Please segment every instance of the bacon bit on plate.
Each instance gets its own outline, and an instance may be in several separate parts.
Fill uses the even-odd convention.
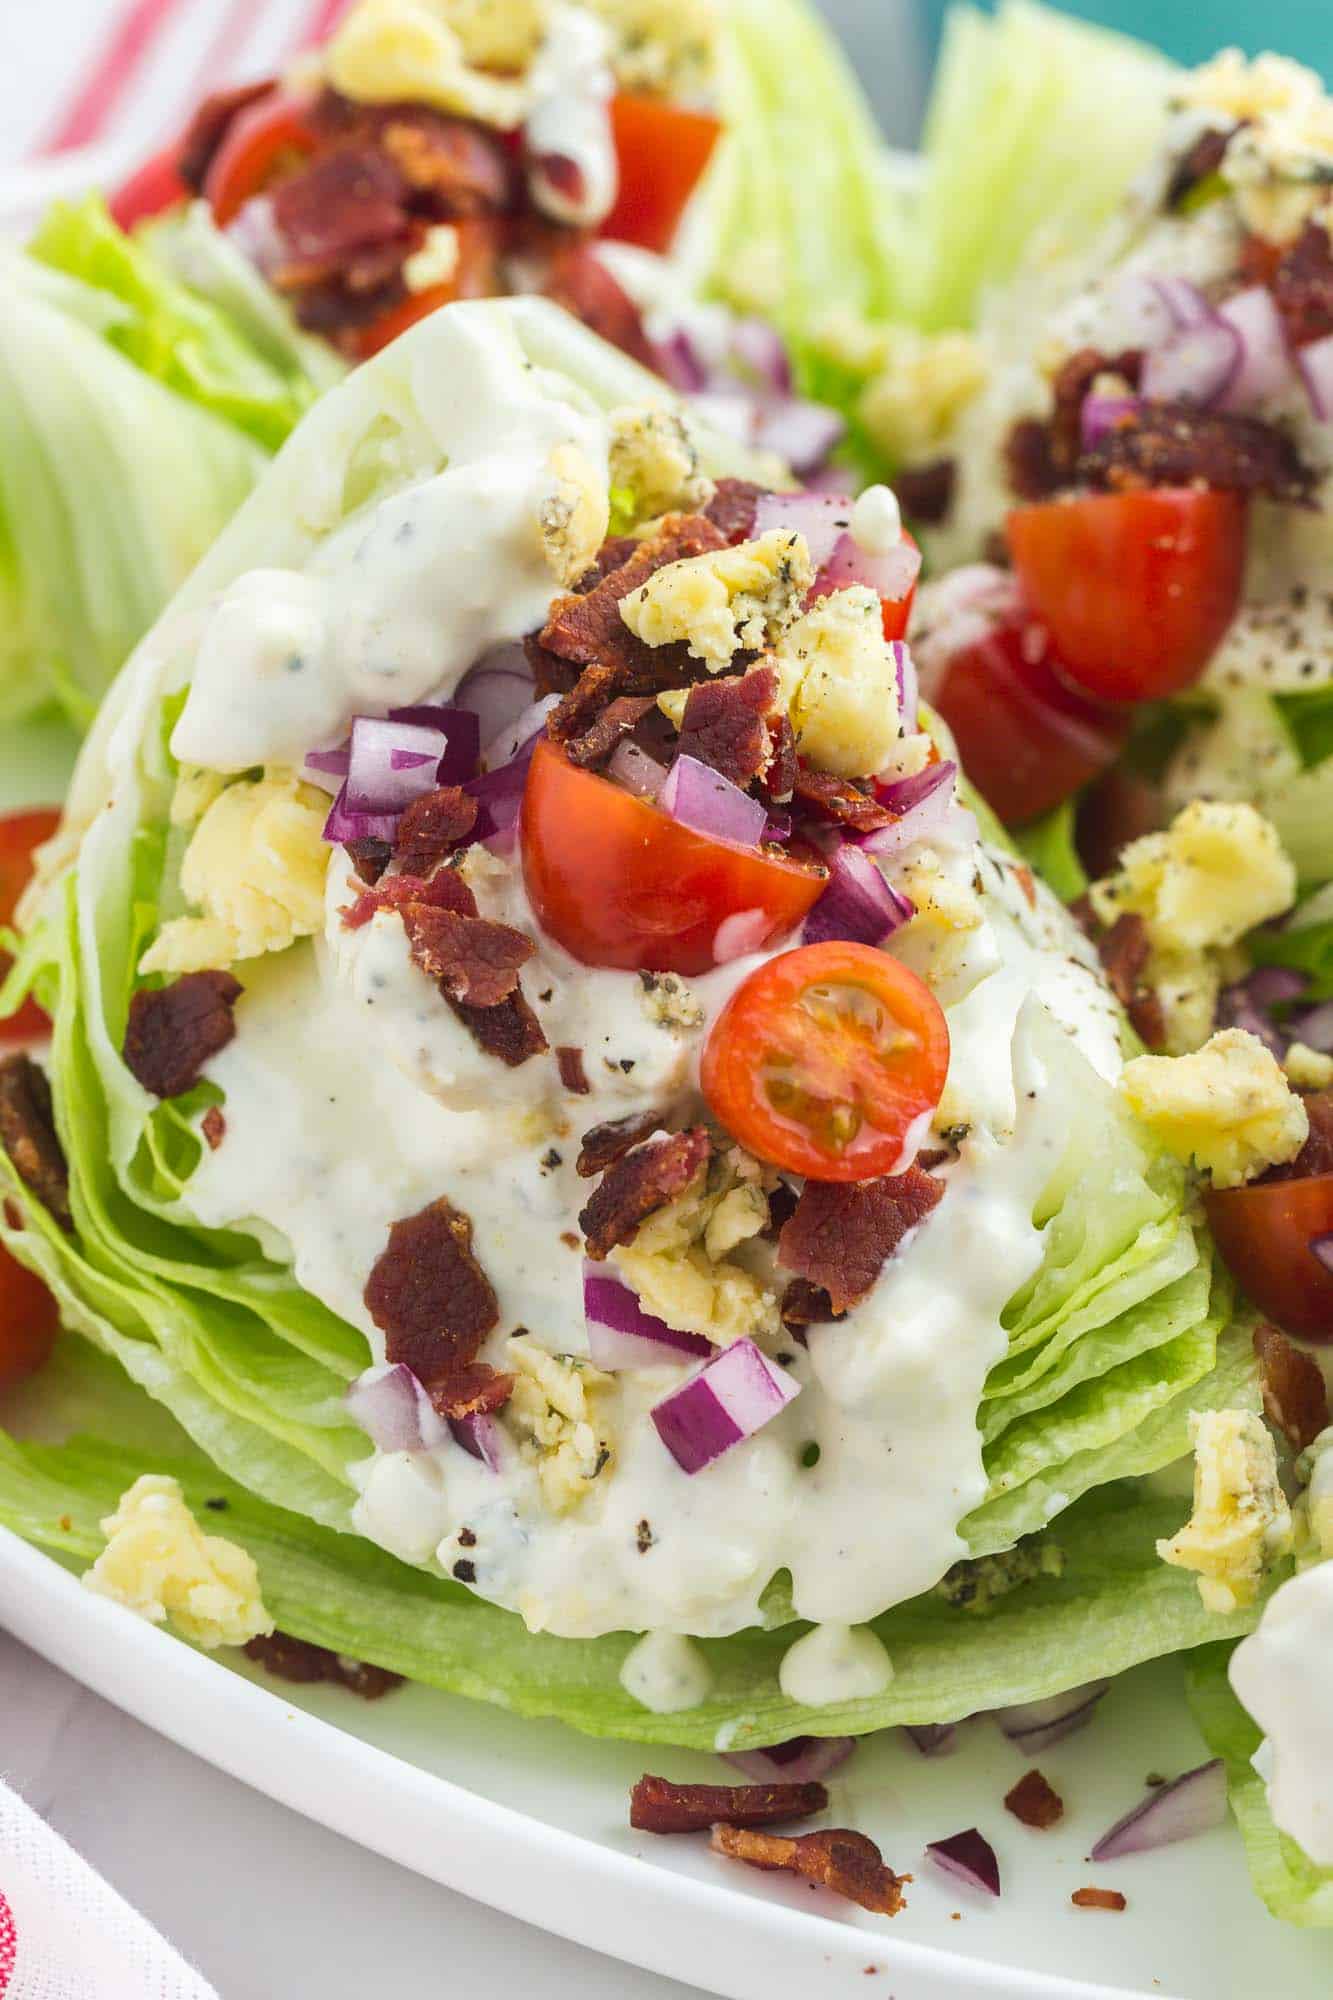
[[[868,1837],[848,1829],[823,1830],[795,1838],[777,1836],[721,1823],[713,1826],[711,1842],[714,1850],[762,1869],[790,1871],[815,1886],[824,1887],[874,1913],[892,1917],[905,1905],[901,1889],[914,1878],[898,1875],[884,1863],[880,1850]]]
[[[251,1639],[244,1647],[245,1655],[275,1677],[296,1684],[332,1683],[366,1700],[377,1700],[403,1684],[403,1675],[338,1654],[332,1650],[277,1630]]]
[[[1121,1892],[1097,1887],[1084,1887],[1072,1892],[1071,1901],[1076,1907],[1122,1913],[1127,1907],[1127,1899]]]
[[[750,1828],[809,1817],[828,1808],[827,1788],[818,1781],[727,1786],[677,1784],[646,1773],[631,1789],[630,1823],[633,1828],[662,1835],[706,1831],[722,1820],[734,1828]]]
[[[582,1048],[563,1044],[555,1049],[558,1069],[562,1085],[570,1094],[583,1095],[589,1094],[591,1087],[586,1074]]]
[[[243,988],[228,971],[204,970],[185,974],[161,989],[141,989],[132,996],[123,1052],[126,1066],[145,1089],[163,1099],[182,1095],[197,1083],[202,1065],[231,1041],[235,1031],[232,1009]]]
[[[883,1266],[907,1234],[941,1199],[944,1184],[912,1165],[905,1173],[865,1182],[836,1183],[807,1180],[794,1213],[779,1233],[778,1261],[827,1294],[834,1314],[845,1312],[871,1289]]]
[[[1309,1354],[1295,1346],[1276,1326],[1263,1321],[1254,1329],[1253,1346],[1259,1365],[1265,1413],[1270,1423],[1284,1434],[1296,1453],[1306,1450],[1330,1423],[1327,1389],[1321,1368]]]
[[[363,1295],[371,1317],[386,1337],[386,1360],[405,1363],[429,1391],[433,1384],[444,1382],[474,1360],[483,1339],[497,1323],[498,1308],[494,1290],[472,1251],[472,1226],[469,1218],[442,1197],[414,1215],[392,1223],[385,1248],[372,1267]]]
[[[1064,1815],[1064,1803],[1040,1771],[1034,1768],[1026,1773],[1008,1792],[1004,1801],[1006,1809],[1023,1824],[1032,1828],[1045,1830],[1056,1824]]]
[[[661,1121],[658,1112],[650,1110],[594,1125],[584,1133],[576,1164],[576,1171],[581,1178],[589,1178],[602,1173],[649,1136]]]
[[[641,1145],[610,1166],[579,1217],[590,1259],[603,1262],[613,1247],[631,1240],[645,1218],[682,1194],[707,1163],[712,1149],[708,1134],[700,1127]]]
[[[67,1163],[54,1123],[50,1087],[45,1072],[25,1053],[16,1053],[0,1061],[0,1141],[17,1175],[66,1231],[73,1228]]]
[[[210,1150],[216,1151],[220,1147],[226,1131],[225,1115],[218,1105],[208,1107],[201,1122],[201,1132]]]

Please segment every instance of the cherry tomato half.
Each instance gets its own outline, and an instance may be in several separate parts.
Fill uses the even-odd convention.
[[[0,1393],[42,1366],[49,1354],[59,1325],[56,1300],[42,1282],[0,1247]]]
[[[204,192],[219,227],[225,227],[251,197],[261,192],[277,168],[290,158],[302,158],[316,150],[319,141],[308,120],[309,103],[280,92],[268,95],[236,114],[205,176]]]
[[[861,944],[838,941],[796,948],[761,965],[736,991],[709,1032],[700,1066],[703,1092],[715,1116],[743,1147],[775,1166],[821,1181],[856,1181],[899,1171],[912,1124],[938,1104],[947,1073],[950,1043],[945,1017],[930,991],[914,973],[883,952]]]
[[[962,648],[948,663],[934,694],[934,704],[956,737],[963,769],[1001,819],[1008,825],[1020,825],[1055,807],[1115,760],[1128,732],[1128,719],[1089,701],[1058,678],[1044,629],[1017,612],[1005,616],[982,638]]]
[[[1081,689],[1102,702],[1138,702],[1166,697],[1196,681],[1224,634],[1240,602],[1247,537],[1247,503],[1238,493],[1172,488],[1083,496],[1020,508],[1009,514],[1005,532],[1023,593],[1034,617],[1047,626],[1060,670]]]
[[[523,870],[528,895],[541,926],[576,958],[587,964],[630,970],[670,971],[694,977],[740,951],[765,949],[797,927],[827,883],[823,869],[761,848],[747,848],[702,834],[674,820],[660,808],[571,763],[553,742],[541,741],[534,752],[525,790],[520,827]],[[718,948],[718,932],[732,918],[735,949]]]
[[[618,190],[615,203],[599,233],[663,254],[669,249],[686,206],[709,161],[722,129],[718,120],[705,113],[675,106],[651,98],[620,94],[611,101],[611,122],[618,167]]]
[[[32,875],[34,849],[53,835],[59,823],[60,813],[51,809],[37,809],[0,816],[0,925],[10,925],[18,902]],[[49,1019],[33,1000],[28,998],[14,1015],[0,1022],[0,1043],[30,1041],[49,1032]],[[0,981],[7,972],[11,961],[0,953]]]
[[[452,277],[447,282],[410,294],[354,334],[352,345],[358,359],[367,359],[440,306],[459,299],[492,296],[499,290],[498,245],[496,224],[485,218],[464,218],[454,224],[459,240],[458,262]]]
[[[111,216],[121,229],[128,232],[137,224],[163,212],[190,198],[190,190],[178,172],[179,142],[174,142],[153,155],[132,173],[109,198],[108,207]]]
[[[1212,1191],[1205,1196],[1206,1214],[1223,1259],[1257,1307],[1285,1332],[1323,1343],[1333,1343],[1333,1274],[1310,1249],[1311,1240],[1333,1232],[1333,1171]]]

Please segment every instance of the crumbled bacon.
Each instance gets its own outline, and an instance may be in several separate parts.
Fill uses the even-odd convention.
[[[795,775],[793,787],[793,801],[819,816],[860,833],[868,833],[891,824],[894,816],[853,782],[825,771],[814,770],[801,763]]]
[[[211,1151],[216,1151],[222,1143],[226,1130],[225,1116],[220,1107],[215,1105],[209,1107],[201,1121],[201,1133]]]
[[[573,587],[576,593],[585,595],[592,591],[600,581],[620,568],[635,552],[640,544],[633,535],[607,536],[590,567]]]
[[[556,599],[538,641],[544,649],[577,665],[615,665],[620,685],[609,691],[645,691],[671,684],[662,673],[683,647],[650,648],[633,635],[619,613],[621,600],[667,564],[725,547],[725,539],[711,521],[700,515],[665,515],[651,536],[635,544],[633,553],[586,593],[572,592]],[[562,737],[573,732],[557,726],[552,733]],[[635,677],[642,678],[642,686],[635,688]]]
[[[394,857],[403,874],[425,876],[467,840],[477,822],[477,803],[459,785],[445,785],[412,802],[401,815],[397,826],[394,844]]]
[[[834,1312],[829,1293],[822,1287],[800,1277],[790,1280],[784,1290],[781,1301],[780,1312],[783,1324],[802,1340],[808,1325],[827,1323],[838,1317]]]
[[[0,1143],[19,1178],[66,1231],[73,1228],[67,1163],[55,1128],[50,1087],[45,1072],[25,1053],[16,1053],[0,1061]]]
[[[613,1247],[630,1241],[645,1218],[683,1193],[705,1166],[712,1150],[708,1135],[701,1127],[645,1143],[613,1163],[579,1215],[588,1254],[595,1261],[603,1261]]]
[[[1219,171],[1231,141],[1240,127],[1234,124],[1226,129],[1209,128],[1200,133],[1185,150],[1175,164],[1166,189],[1164,205],[1169,212],[1178,209],[1200,184],[1210,179]]]
[[[771,805],[786,806],[792,799],[799,770],[799,764],[794,732],[789,718],[784,714],[772,719],[769,726],[769,758],[761,776],[762,789]]]
[[[656,704],[653,695],[616,697],[599,713],[584,732],[567,740],[565,748],[571,762],[583,768],[596,768],[607,760],[620,742],[627,738]]]
[[[834,1314],[845,1312],[873,1287],[885,1262],[895,1253],[906,1234],[928,1214],[944,1194],[943,1184],[912,1164],[903,1174],[855,1183],[806,1182],[795,1211],[780,1233],[777,1254],[782,1265],[826,1291]]]
[[[423,904],[470,918],[477,914],[474,894],[454,867],[440,867],[427,879],[404,873],[387,875],[341,910],[341,922],[346,929],[364,928],[380,910],[399,910],[410,904]]]
[[[1052,427],[1040,418],[1024,417],[1011,424],[1004,443],[1004,457],[1008,487],[1017,497],[1027,502],[1039,502],[1057,494],[1067,477],[1054,458]]]
[[[575,1171],[580,1177],[589,1178],[602,1173],[649,1136],[661,1121],[657,1113],[649,1110],[597,1124],[584,1133]]]
[[[1034,1829],[1045,1830],[1056,1824],[1064,1815],[1063,1799],[1054,1790],[1041,1772],[1034,1768],[1028,1771],[1006,1794],[1004,1802],[1006,1809],[1023,1824]]]
[[[824,1887],[874,1913],[892,1917],[904,1906],[903,1887],[913,1879],[910,1875],[899,1876],[883,1862],[881,1851],[868,1837],[848,1829],[823,1830],[793,1839],[721,1824],[713,1827],[711,1844],[716,1851],[762,1869],[790,1871],[815,1886]]]
[[[582,242],[566,242],[557,249],[541,289],[544,295],[577,317],[594,332],[651,370],[657,370],[657,355],[645,331],[640,310],[592,247]]]
[[[755,1827],[811,1816],[828,1808],[828,1789],[817,1781],[729,1786],[679,1784],[647,1773],[632,1788],[630,1806],[631,1827],[663,1835],[704,1831],[723,1820],[735,1828]]]
[[[586,1074],[582,1049],[576,1046],[562,1045],[555,1049],[558,1070],[562,1085],[570,1094],[588,1095],[592,1089]]]
[[[501,1373],[485,1362],[474,1361],[463,1365],[427,1385],[431,1402],[439,1414],[446,1419],[457,1420],[495,1412],[504,1406],[513,1392],[514,1378],[511,1374]]]
[[[392,858],[392,848],[389,842],[369,838],[344,843],[343,847],[359,880],[368,886],[374,886],[385,872]]]
[[[396,165],[376,145],[350,143],[319,154],[298,171],[276,182],[271,194],[273,224],[293,263],[325,275],[333,273],[353,252],[404,239],[406,231],[405,198],[408,186]]]
[[[1297,1179],[1333,1172],[1333,1088],[1302,1094],[1309,1125],[1308,1136],[1300,1152],[1291,1162],[1268,1169],[1259,1179],[1258,1184]]]
[[[1072,1892],[1071,1901],[1076,1907],[1103,1910],[1116,1913],[1124,1911],[1128,1902],[1122,1892],[1094,1887],[1085,1887]]]
[[[728,676],[693,686],[687,698],[678,741],[680,754],[688,754],[744,789],[770,762],[770,733],[766,719],[777,695],[777,674],[771,666],[759,666],[742,676]]]
[[[510,997],[518,986],[520,970],[536,952],[532,939],[516,928],[477,916],[463,915],[425,903],[412,902],[401,908],[413,962],[429,977],[436,980],[445,996],[476,1008],[493,1008]]]
[[[469,1218],[441,1197],[422,1210],[391,1224],[387,1244],[373,1265],[364,1290],[365,1304],[376,1326],[386,1335],[386,1360],[405,1363],[429,1391],[473,1361],[484,1338],[497,1324],[498,1308],[494,1290],[472,1251],[472,1227]]]
[[[236,115],[276,88],[272,78],[212,93],[198,107],[178,144],[176,169],[180,177],[193,192],[200,193],[210,167]]]
[[[1261,418],[1222,410],[1203,410],[1188,403],[1144,403],[1078,459],[1078,474],[1091,483],[1116,490],[1198,483],[1212,489],[1260,492],[1279,502],[1309,503],[1316,480],[1287,433]]]
[[[1265,1413],[1270,1423],[1284,1434],[1296,1453],[1307,1449],[1330,1422],[1328,1395],[1323,1373],[1311,1355],[1296,1346],[1272,1324],[1262,1321],[1256,1328],[1252,1342],[1259,1365]]]
[[[1126,771],[1118,762],[1087,789],[1079,803],[1076,824],[1076,843],[1080,861],[1091,879],[1099,879],[1116,872],[1122,850],[1133,840],[1163,827],[1166,818],[1161,791],[1155,784],[1137,774]]]
[[[1120,915],[1110,929],[1097,939],[1097,949],[1111,989],[1128,1012],[1131,1023],[1147,1048],[1162,1048],[1166,1039],[1166,1020],[1161,1000],[1156,990],[1144,984],[1143,975],[1151,949],[1143,917],[1137,913],[1126,912]]]
[[[395,107],[382,118],[378,141],[406,184],[418,194],[431,196],[430,210],[447,220],[504,209],[513,195],[513,175],[502,145],[484,127],[461,120],[448,118],[419,107]]]
[[[957,463],[953,457],[942,457],[931,461],[899,470],[894,476],[894,489],[904,513],[910,518],[927,525],[938,525],[947,517],[953,500],[957,477]]]
[[[235,1029],[232,1009],[243,988],[231,974],[218,969],[187,973],[160,989],[140,989],[131,998],[123,1055],[127,1067],[144,1088],[160,1098],[175,1097],[191,1089],[198,1080],[201,1067],[232,1040]]]
[[[246,1642],[245,1655],[277,1678],[299,1685],[326,1683],[337,1685],[366,1700],[377,1700],[403,1684],[404,1676],[367,1663],[353,1660],[332,1650],[277,1630]]]
[[[1333,244],[1322,221],[1312,219],[1278,264],[1272,280],[1273,297],[1291,345],[1298,348],[1333,334]]]
[[[713,496],[704,509],[704,514],[718,529],[728,544],[740,544],[753,536],[759,500],[765,496],[767,490],[744,479],[724,478],[717,481]]]
[[[496,1006],[481,1007],[455,1000],[446,993],[448,1003],[482,1049],[508,1067],[515,1068],[547,1049],[548,1041],[534,1012],[520,987]]]

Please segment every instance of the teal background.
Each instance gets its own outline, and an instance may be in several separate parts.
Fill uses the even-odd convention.
[[[1062,0],[1065,11],[1133,34],[1153,43],[1182,62],[1197,63],[1224,46],[1237,45],[1252,54],[1270,48],[1301,59],[1321,71],[1327,80],[1333,73],[1333,0],[1193,0],[1087,0]],[[945,11],[945,0],[925,0],[933,35]],[[992,12],[989,0],[980,0]]]

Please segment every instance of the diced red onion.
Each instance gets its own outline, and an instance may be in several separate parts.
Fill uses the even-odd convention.
[[[1311,1253],[1325,1270],[1333,1275],[1333,1231],[1310,1239],[1308,1247]]]
[[[753,531],[756,537],[772,530],[789,529],[804,535],[816,572],[827,562],[840,536],[848,531],[853,502],[845,492],[806,491],[797,493],[764,493],[757,499]]]
[[[690,1362],[713,1355],[714,1345],[704,1336],[671,1328],[665,1322],[644,1310],[633,1290],[590,1263],[584,1269],[583,1294],[590,1357],[594,1365],[609,1372]]]
[[[919,681],[911,649],[904,640],[890,641],[890,649],[895,662],[900,718],[907,731],[916,731],[919,702]]]
[[[542,733],[548,716],[559,704],[561,697],[558,693],[552,693],[527,706],[486,745],[482,760],[488,772],[508,763]]]
[[[1217,308],[1217,317],[1233,328],[1241,343],[1240,364],[1222,399],[1227,408],[1246,411],[1253,410],[1280,394],[1290,384],[1292,371],[1283,325],[1270,289],[1260,284],[1233,294]]]
[[[921,1755],[931,1757],[948,1754],[957,1747],[957,1728],[955,1724],[926,1724],[922,1725],[904,1725],[904,1731]]]
[[[456,704],[477,714],[481,741],[490,741],[519,716],[533,701],[535,692],[532,674],[521,644],[510,644],[486,654],[464,677],[455,693]]]
[[[1308,984],[1306,976],[1292,968],[1270,966],[1257,968],[1241,980],[1223,989],[1219,996],[1216,1013],[1216,1026],[1238,1028],[1255,1035],[1280,1059],[1285,1053],[1290,1040],[1297,1037],[1295,1023],[1285,1028],[1275,1021],[1272,1010],[1277,1006],[1289,1004],[1300,997]]]
[[[1129,272],[1118,277],[1106,294],[1107,332],[1105,344],[1108,348],[1148,349],[1159,345],[1178,329],[1180,322],[1159,281],[1141,272]]]
[[[1333,1000],[1327,1000],[1289,1022],[1288,1029],[1291,1040],[1297,1040],[1321,1053],[1333,1053]]]
[[[870,552],[861,547],[849,530],[838,537],[828,558],[819,570],[810,594],[811,602],[838,590],[857,584],[868,586],[887,602],[898,602],[907,597],[915,584],[921,567],[921,553],[906,537],[887,552]]]
[[[441,1443],[447,1431],[418,1379],[405,1364],[397,1363],[369,1369],[348,1388],[345,1399],[350,1416],[365,1430],[379,1451],[418,1451]]]
[[[706,390],[709,379],[709,372],[698,352],[696,344],[687,330],[679,326],[655,345],[659,371],[671,386],[683,394],[694,395]]]
[[[1001,624],[1021,615],[1022,605],[1014,573],[983,563],[967,564],[926,585],[918,601],[913,654],[925,700],[934,701],[957,654],[984,640]]]
[[[1119,1858],[1194,1837],[1224,1823],[1227,1813],[1227,1787],[1224,1761],[1213,1759],[1163,1786],[1157,1787],[1098,1840],[1090,1852],[1095,1863]]]
[[[754,1435],[799,1394],[799,1384],[766,1357],[753,1341],[745,1337],[731,1344],[654,1407],[650,1414],[664,1445],[685,1473],[694,1475],[742,1440]]]
[[[352,723],[348,772],[345,788],[347,809],[354,813],[400,813],[412,802],[435,788],[437,768],[447,746],[443,732],[416,724],[358,715]]]
[[[996,1709],[993,1714],[1002,1731],[1026,1755],[1036,1755],[1087,1723],[1110,1685],[1109,1678],[1068,1689],[1056,1696],[1028,1703]]]
[[[487,1413],[478,1413],[465,1417],[448,1420],[448,1428],[456,1443],[471,1456],[483,1463],[494,1473],[501,1469],[500,1431],[494,1416]]]
[[[488,841],[496,836],[512,832],[518,820],[529,767],[536,745],[545,732],[539,728],[532,733],[507,762],[466,782],[462,788],[467,795],[477,800],[479,811],[473,835],[476,840]]]
[[[436,771],[436,783],[441,785],[461,783],[475,775],[478,766],[480,745],[480,725],[478,716],[470,710],[455,704],[420,704],[389,710],[390,721],[421,724],[442,731],[446,739],[446,746]]]
[[[1110,395],[1091,393],[1084,400],[1080,413],[1081,442],[1085,450],[1093,449],[1126,418],[1134,414],[1140,408],[1140,398],[1132,394]]]
[[[953,787],[957,774],[957,765],[951,760],[941,759],[908,776],[876,783],[874,789],[877,802],[889,811],[900,815],[912,810],[943,786]]]
[[[1226,394],[1240,371],[1243,352],[1242,338],[1234,326],[1215,316],[1184,327],[1161,346],[1147,352],[1138,386],[1144,399],[1155,401],[1188,401],[1208,408]]]
[[[1202,325],[1212,317],[1212,309],[1203,293],[1190,281],[1178,276],[1154,276],[1150,281],[1170,316],[1173,327],[1179,331]]]
[[[789,811],[769,809],[763,837],[763,843],[784,844],[790,840],[793,829],[792,815]]]
[[[623,740],[615,749],[607,765],[608,775],[628,791],[642,798],[657,799],[667,778],[667,769],[632,740]]]
[[[748,1752],[722,1753],[724,1760],[757,1783],[768,1784],[776,1782],[801,1783],[822,1780],[847,1762],[857,1747],[857,1739],[849,1736],[824,1738],[801,1736],[787,1742]]]
[[[756,378],[764,389],[782,398],[791,398],[794,390],[793,374],[789,354],[781,334],[771,323],[757,318],[749,317],[736,320],[732,330],[730,348],[733,361]]]
[[[766,911],[757,908],[732,913],[719,924],[713,938],[712,953],[715,964],[722,965],[761,950],[769,940],[773,929],[773,919]]]
[[[340,791],[348,773],[349,749],[345,745],[340,748],[326,751],[315,750],[307,753],[301,775],[304,780],[334,796]]]
[[[679,822],[713,838],[748,847],[757,846],[762,837],[767,816],[764,806],[715,770],[687,753],[676,756],[659,795],[660,806]]]
[[[1296,360],[1313,412],[1320,422],[1333,421],[1333,333],[1296,350]]]
[[[895,859],[917,843],[928,840],[952,847],[968,847],[979,837],[975,817],[959,805],[955,796],[956,765],[950,760],[942,760],[912,777],[877,786],[877,797],[884,806],[898,815],[892,824],[856,839],[856,844],[882,861]]]
[[[881,944],[916,913],[911,901],[891,886],[865,850],[844,842],[833,855],[829,883],[808,913],[802,931],[802,943],[807,945],[846,939],[873,947]]]
[[[946,1873],[970,1887],[997,1897],[1001,1894],[998,1860],[992,1847],[979,1830],[973,1827],[948,1838],[928,1844],[925,1851],[927,1856]]]
[[[353,812],[347,804],[347,785],[345,781],[337,795],[324,825],[322,837],[326,843],[339,844],[362,840],[377,840],[391,844],[395,836],[399,815],[394,813]]]
[[[846,423],[840,412],[829,406],[792,396],[758,403],[752,427],[751,440],[758,448],[777,453],[799,477],[813,472],[823,465],[846,432]]]

